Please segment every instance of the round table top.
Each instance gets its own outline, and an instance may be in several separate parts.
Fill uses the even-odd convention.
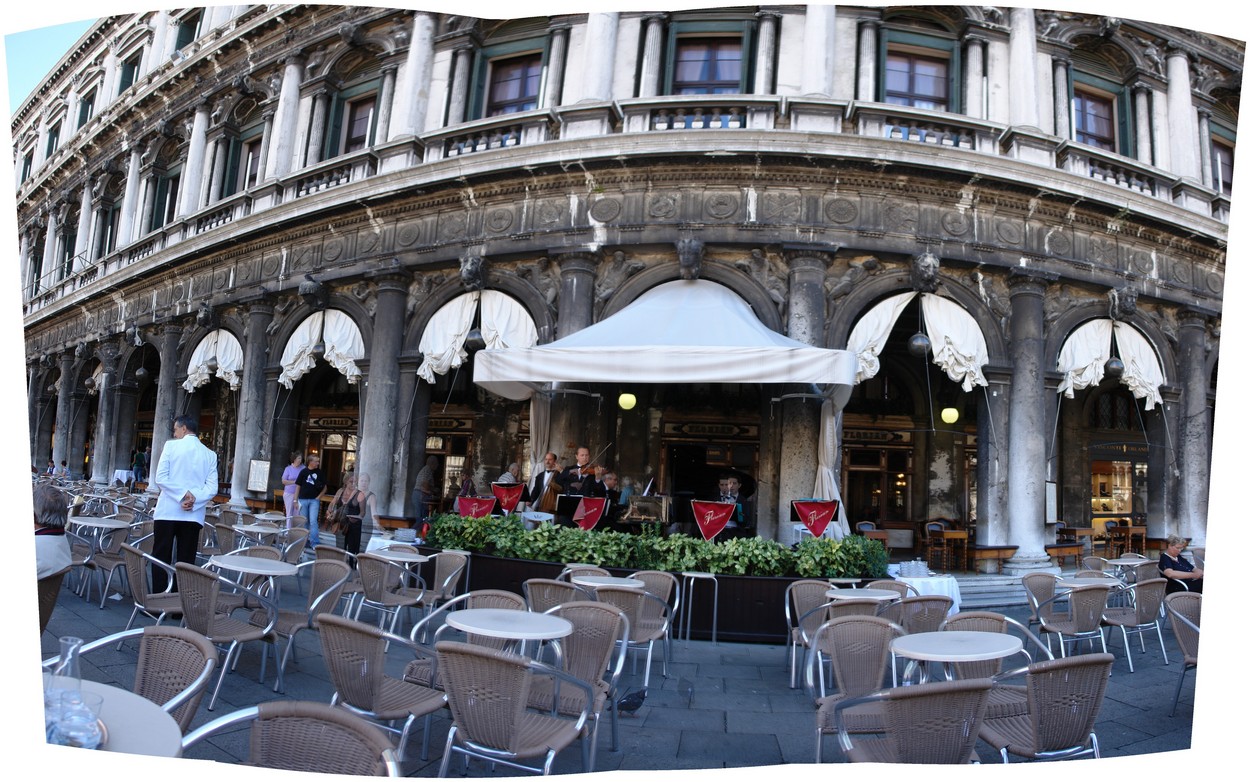
[[[899,598],[899,593],[892,590],[863,588],[859,589],[833,588],[825,592],[825,596],[831,599],[865,599],[881,601],[887,601]]]
[[[274,511],[269,511],[255,516],[255,518],[259,519],[275,521],[285,521],[287,517],[284,512]]]
[[[429,558],[427,555],[398,549],[382,548],[378,548],[367,552],[393,562],[410,564],[427,562]]]
[[[1152,561],[1148,558],[1142,557],[1131,557],[1126,556],[1107,560],[1108,564],[1119,566],[1124,566],[1137,565]]]
[[[862,581],[864,579],[849,577],[830,577],[825,579],[827,581],[831,584],[853,585]]]
[[[1020,638],[1006,633],[979,631],[938,631],[908,634],[894,639],[890,645],[891,651],[898,655],[918,660],[949,662],[967,662],[1003,658],[1020,650],[1023,645]]]
[[[1061,579],[1056,582],[1057,586],[1065,588],[1072,588],[1088,586],[1103,586],[1112,587],[1117,586],[1119,582],[1113,577],[1108,576],[1100,578],[1067,578]]]
[[[575,575],[570,578],[572,583],[580,586],[595,587],[609,586],[636,589],[645,589],[645,582],[639,579],[623,577],[584,575],[586,576]]]
[[[99,694],[104,698],[99,717],[107,732],[107,742],[100,748],[106,751],[167,757],[177,757],[181,755],[182,734],[176,721],[156,704],[128,690],[83,679],[81,685],[83,691]]]
[[[232,529],[237,532],[256,534],[275,534],[284,530],[280,527],[263,524],[237,524]]]
[[[279,560],[275,560],[238,554],[223,554],[211,556],[209,563],[227,569],[246,574],[275,577],[295,575],[297,571],[296,565]]]
[[[567,619],[545,614],[512,609],[475,608],[447,612],[445,621],[448,625],[468,633],[515,640],[549,640],[566,637],[572,633],[573,625]]]
[[[68,522],[75,525],[102,529],[119,529],[128,528],[132,522],[112,518],[94,517],[74,516],[69,518]]]

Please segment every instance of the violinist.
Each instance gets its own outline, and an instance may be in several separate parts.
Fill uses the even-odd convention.
[[[564,494],[583,495],[587,494],[586,490],[595,479],[594,466],[591,462],[590,450],[585,446],[579,446],[576,451],[576,464],[564,470],[558,480]]]

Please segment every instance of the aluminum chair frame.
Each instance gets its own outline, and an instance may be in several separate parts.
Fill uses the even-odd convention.
[[[1201,593],[1175,592],[1164,597],[1164,605],[1169,607],[1167,614],[1175,637],[1182,653],[1183,665],[1177,681],[1170,717],[1174,717],[1186,674],[1191,668],[1196,669],[1198,662],[1198,647],[1200,639],[1200,622],[1202,599]],[[1191,604],[1192,608],[1186,610],[1177,606],[1185,603]],[[1193,648],[1189,648],[1191,640]]]

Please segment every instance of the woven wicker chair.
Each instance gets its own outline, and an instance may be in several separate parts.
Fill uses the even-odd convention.
[[[1202,593],[1176,592],[1165,596],[1164,602],[1172,631],[1175,636],[1183,658],[1183,666],[1177,682],[1172,709],[1169,716],[1174,716],[1179,697],[1187,671],[1197,667],[1202,599]]]
[[[46,576],[37,581],[37,586],[40,626],[40,636],[45,631],[56,604],[63,579],[70,570],[71,566],[67,566],[61,570]]]
[[[642,570],[629,574],[631,578],[643,581],[645,591],[669,605],[668,617],[676,617],[681,609],[681,588],[676,576],[669,572],[654,570]],[[658,604],[648,600],[643,605],[645,623],[654,624],[663,621]],[[664,639],[666,659],[672,659],[672,621],[667,623]]]
[[[226,653],[220,667],[220,673],[207,708],[212,712],[223,680],[237,660],[242,644],[252,641],[263,641],[260,678],[263,682],[268,651],[274,640],[272,631],[278,615],[277,605],[268,597],[247,589],[241,585],[213,572],[180,561],[175,565],[184,620],[187,627],[205,636],[216,646],[226,648]],[[269,620],[261,627],[232,617],[218,608],[218,598],[223,584],[240,592],[269,612]]]
[[[175,572],[174,568],[134,546],[125,543],[121,548],[127,573],[127,582],[134,607],[124,630],[129,630],[140,613],[154,620],[159,626],[165,618],[181,618],[182,610],[179,594],[173,591]],[[150,583],[150,571],[147,565],[163,570],[166,575],[166,589],[162,592],[153,592]]]
[[[1044,642],[1025,625],[1012,618],[1000,613],[985,611],[969,611],[955,614],[944,621],[939,630],[1009,633],[1014,628],[1038,650],[1038,654],[1045,659],[1053,659],[1053,655]],[[989,695],[986,717],[1000,717],[1022,714],[1027,711],[1027,694],[1024,687],[1005,686],[993,687]],[[988,660],[952,663],[953,669],[957,679],[989,678],[1002,672],[1004,658]],[[1034,661],[1027,644],[1016,654],[1022,654],[1028,662]]]
[[[257,607],[256,601],[250,601],[247,592],[223,592],[218,596],[218,609],[228,614],[240,609],[252,609]],[[227,553],[247,556],[276,561],[281,560],[282,556],[281,550],[275,547],[257,544],[236,549]],[[269,578],[261,575],[245,575],[238,581],[245,590],[261,592],[269,588]]]
[[[588,770],[593,771],[596,763],[599,725],[603,711],[607,709],[610,713],[612,732],[612,751],[618,750],[619,744],[616,703],[618,681],[623,668],[629,632],[628,618],[620,608],[601,602],[588,600],[567,602],[545,612],[571,621],[574,631],[560,641],[563,650],[564,670],[590,685],[595,693],[590,709],[590,722],[582,731],[583,763]],[[557,680],[552,677],[536,675],[533,680],[528,703],[530,707],[567,716],[576,716],[584,706],[582,689],[557,686]]]
[[[352,575],[344,586],[340,599],[343,604],[342,616],[350,616],[354,611],[357,598],[363,595],[363,588],[356,565],[356,555],[338,547],[325,544],[320,544],[314,548],[315,559],[328,559],[345,563],[352,569]]]
[[[889,642],[905,633],[900,626],[875,616],[849,616],[835,619],[821,625],[812,636],[812,646],[805,665],[805,680],[809,689],[818,693],[816,720],[816,763],[822,762],[822,738],[837,732],[834,712],[839,703],[878,691],[881,687],[890,658]],[[875,732],[882,726],[880,706],[866,706],[849,715],[852,723],[848,729],[857,732]],[[830,659],[839,691],[832,695],[825,695],[824,657]],[[819,673],[819,687],[815,690],[817,675]]]
[[[1112,655],[1094,653],[1064,659],[1040,661],[994,677],[995,686],[1008,679],[1027,674],[1025,686],[1028,708],[1025,714],[987,718],[980,728],[980,738],[999,751],[1004,763],[1013,755],[1035,759],[1073,758],[1088,755],[1101,757],[1094,728],[1114,659]]]
[[[310,701],[275,700],[232,712],[203,725],[183,738],[182,748],[184,753],[202,740],[246,722],[252,722],[246,765],[295,771],[364,776],[401,776],[393,747],[383,731],[367,721],[340,708]]]
[[[98,549],[92,559],[93,565],[102,582],[101,593],[99,607],[103,609],[114,578],[118,571],[125,571],[123,559],[120,548],[127,540],[130,530],[114,530],[106,532],[102,535]],[[128,517],[134,514],[127,513]]]
[[[669,658],[668,647],[665,642],[669,635],[673,608],[666,602],[646,591],[623,587],[602,586],[596,589],[596,600],[616,606],[624,611],[629,620],[630,631],[629,648],[635,650],[646,649],[646,660],[644,672],[643,689],[648,688],[654,646],[657,641],[661,642],[662,662],[662,675],[667,679]]]
[[[307,602],[302,610],[279,609],[273,632],[279,639],[286,638],[287,642],[279,663],[279,674],[275,682],[274,691],[278,692],[288,661],[292,655],[297,634],[306,629],[316,629],[316,621],[321,614],[333,610],[340,598],[343,587],[351,575],[351,569],[346,563],[325,559],[306,562],[296,566],[298,570],[311,570],[310,585]],[[268,621],[268,612],[258,608],[249,619],[252,624],[261,626]]]
[[[95,571],[94,557],[96,552],[94,544],[88,539],[78,534],[66,529],[64,535],[70,547],[71,557],[71,571],[77,571],[79,581],[74,591],[90,603],[90,589]]]
[[[429,660],[432,676],[436,676],[437,668],[432,651],[405,638],[388,633],[377,627],[330,613],[322,613],[317,621],[324,661],[335,691],[330,701],[354,714],[380,723],[403,719],[401,729],[381,725],[386,730],[397,734],[397,756],[402,762],[411,727],[419,717],[424,717],[421,759],[427,760],[432,715],[443,707],[446,697],[438,690],[386,675],[385,660],[389,645],[395,644],[409,649],[413,654]]]
[[[556,755],[579,737],[589,718],[594,696],[590,685],[559,669],[516,655],[472,644],[443,641],[437,644],[438,668],[446,691],[452,719],[438,776],[446,777],[453,754],[463,754],[466,764],[473,757],[501,764],[513,769],[549,774]],[[580,688],[583,692],[583,706],[574,719],[527,711],[533,678],[536,674],[558,678],[561,688]],[[517,761],[542,757],[542,766],[527,766]]]
[[[526,602],[530,611],[542,613],[568,602],[594,600],[589,591],[572,583],[555,579],[531,578],[523,582],[522,586]]]
[[[1103,612],[1103,623],[1109,626],[1120,628],[1131,673],[1134,669],[1128,637],[1130,633],[1138,636],[1142,652],[1145,652],[1144,634],[1152,630],[1156,633],[1165,664],[1168,662],[1161,631],[1161,609],[1167,583],[1166,578],[1154,578],[1140,581],[1124,590],[1132,595],[1127,606],[1106,608]]]
[[[954,600],[945,595],[925,595],[906,598],[880,606],[877,615],[903,627],[907,633],[935,632],[946,618]]]
[[[157,704],[174,718],[183,734],[187,731],[195,715],[219,658],[217,649],[206,637],[190,629],[170,626],[151,626],[118,632],[84,644],[79,652],[84,655],[117,641],[119,649],[124,640],[136,637],[140,638],[132,692]],[[43,660],[43,667],[49,668],[59,662],[59,656]]]
[[[1082,569],[1087,570],[1091,570],[1102,571],[1107,569],[1108,564],[1105,558],[1091,555],[1082,557]]]
[[[1050,573],[1035,572],[1025,574],[1021,580],[1031,611],[1028,625],[1041,624],[1043,620],[1053,619],[1059,615],[1050,599],[1055,598],[1057,577]],[[1044,604],[1048,607],[1039,613],[1039,608]]]
[[[430,556],[435,563],[435,572],[430,587],[430,595],[426,601],[430,607],[434,608],[455,597],[461,580],[467,569],[468,557],[463,553],[456,551],[442,551]]]
[[[610,572],[603,568],[590,565],[568,565],[558,574],[557,579],[562,580],[569,580],[574,576],[611,576]]]
[[[850,762],[875,762],[925,764],[962,764],[978,761],[975,751],[975,743],[983,722],[988,696],[992,683],[989,679],[972,679],[897,687],[882,692],[842,701],[833,710],[841,749]],[[882,731],[880,737],[859,737],[852,743],[849,715],[871,704],[881,709]]]
[[[378,615],[378,627],[383,627],[386,617],[390,616],[389,632],[394,633],[399,619],[401,609],[419,607],[425,594],[424,582],[418,578],[418,586],[412,589],[404,585],[404,580],[411,575],[410,571],[382,557],[364,552],[356,558],[363,591],[352,618],[359,619],[361,611],[367,607],[376,611]]]
[[[918,596],[919,592],[911,585],[905,582],[892,579],[873,580],[867,584],[865,588],[872,589],[880,589],[894,591],[898,593],[900,599],[912,596]]]
[[[807,642],[818,627],[829,618],[825,613],[813,613],[813,609],[828,606],[828,599],[825,594],[831,587],[827,581],[816,579],[803,579],[791,583],[786,587],[784,609],[788,629],[787,642],[791,689],[797,688],[800,666],[798,656],[800,646],[806,654]]]
[[[1064,616],[1056,615],[1042,621],[1041,626],[1042,632],[1058,635],[1060,643],[1060,657],[1067,657],[1067,644],[1097,638],[1106,653],[1106,641],[1101,629],[1102,614],[1106,607],[1108,596],[1113,587],[1100,585],[1090,585],[1075,588],[1064,594],[1056,595],[1038,607],[1039,615],[1043,614],[1047,606],[1057,600],[1066,598],[1068,602],[1068,615]]]
[[[429,627],[437,627],[434,637],[437,641],[442,633],[455,630],[448,625],[439,623],[448,611],[463,608],[489,608],[524,611],[528,610],[525,598],[512,592],[501,590],[486,589],[473,591],[458,596],[448,601],[422,619],[411,631],[410,638],[415,642],[420,643],[422,638],[427,638]],[[467,634],[467,642],[500,650],[509,643],[507,639],[471,634]]]

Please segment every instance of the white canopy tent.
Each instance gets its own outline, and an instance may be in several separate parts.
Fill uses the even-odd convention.
[[[839,409],[845,404],[856,376],[857,360],[852,352],[814,347],[772,331],[755,316],[747,302],[723,285],[705,280],[677,280],[654,287],[614,315],[553,343],[524,348],[482,350],[475,358],[474,381],[487,390],[513,400],[524,400],[551,384],[628,382],[673,384],[713,382],[818,384],[828,388],[829,409]],[[822,458],[814,490],[820,498],[839,499],[832,459]],[[850,532],[844,515],[840,516],[840,533]]]

